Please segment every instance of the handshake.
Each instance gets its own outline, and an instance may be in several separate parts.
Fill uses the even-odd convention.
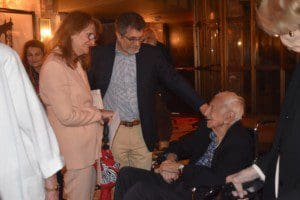
[[[155,169],[154,168],[154,172],[160,174],[167,183],[172,183],[172,182],[177,180],[179,177],[184,167],[184,165],[178,162],[177,163],[177,158],[176,154],[170,153],[166,156],[166,160],[162,161],[160,165]]]

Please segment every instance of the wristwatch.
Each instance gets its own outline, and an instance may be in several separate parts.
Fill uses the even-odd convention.
[[[181,173],[182,172],[185,166],[182,164],[181,163],[178,167],[178,169]]]

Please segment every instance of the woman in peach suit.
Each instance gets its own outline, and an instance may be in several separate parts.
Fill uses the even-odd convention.
[[[76,11],[69,14],[63,22],[55,34],[50,44],[51,52],[48,56],[43,65],[40,74],[40,96],[46,108],[48,117],[57,137],[60,149],[65,161],[66,167],[66,172],[64,175],[64,181],[65,185],[64,192],[64,196],[69,200],[86,200],[93,199],[95,180],[96,175],[93,166],[95,160],[99,158],[100,147],[102,136],[102,132],[100,126],[104,118],[110,118],[113,112],[104,111],[100,111],[93,106],[92,98],[89,85],[86,74],[82,66],[83,62],[83,57],[88,55],[91,47],[95,45],[95,41],[100,24],[88,14]]]

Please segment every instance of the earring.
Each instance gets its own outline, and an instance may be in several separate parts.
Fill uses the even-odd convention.
[[[289,31],[289,35],[290,37],[294,37],[294,32],[293,31]]]

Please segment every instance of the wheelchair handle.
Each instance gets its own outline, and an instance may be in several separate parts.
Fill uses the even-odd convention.
[[[260,125],[262,125],[276,123],[276,121],[274,120],[259,120],[261,121],[257,122],[253,130],[255,131],[253,132],[257,132]]]

